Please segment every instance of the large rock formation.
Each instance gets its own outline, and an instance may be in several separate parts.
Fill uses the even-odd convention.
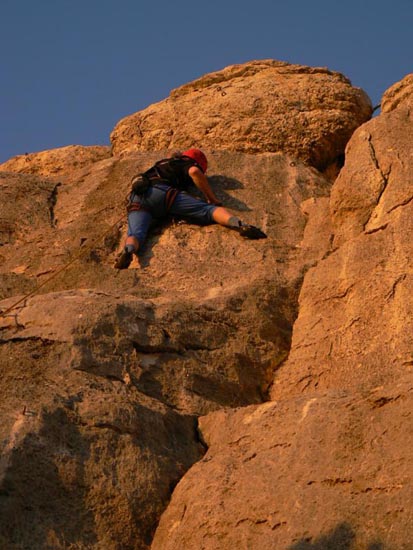
[[[347,395],[343,392],[318,393],[231,411],[220,411],[200,419],[201,432],[208,446],[208,452],[186,475],[176,488],[171,503],[161,520],[152,546],[152,550],[198,550],[224,550],[233,548],[307,550],[378,550],[411,549],[412,506],[410,497],[412,481],[413,433],[411,414],[413,403],[413,384],[411,378],[361,394]]]
[[[294,83],[284,120],[298,116],[297,93],[313,91],[320,100],[325,82],[331,82],[327,111],[313,107],[313,150],[307,146],[305,134],[291,130],[290,154],[208,151],[210,182],[219,197],[245,220],[263,227],[270,237],[266,241],[246,242],[233,232],[217,226],[197,227],[172,221],[153,230],[147,244],[129,270],[117,273],[112,267],[126,232],[123,204],[131,175],[148,167],[168,151],[137,152],[119,137],[110,156],[105,149],[72,148],[84,159],[77,166],[68,149],[30,155],[30,163],[17,158],[0,167],[1,298],[0,307],[1,412],[0,435],[5,447],[0,463],[0,545],[10,549],[148,549],[163,511],[152,545],[154,550],[224,550],[232,548],[310,550],[410,550],[413,513],[410,496],[413,433],[410,420],[412,393],[410,258],[409,226],[413,201],[408,168],[413,149],[408,78],[383,97],[398,97],[389,110],[357,130],[346,149],[346,163],[329,196],[331,183],[307,163],[323,167],[341,154],[351,131],[368,117],[369,102],[341,76],[325,70],[294,67],[276,62],[258,62],[217,72],[175,92],[164,104],[195,105],[191,112],[206,110],[211,101],[231,100],[249,86],[265,106],[269,80]],[[163,142],[164,114],[156,121],[160,141],[146,142],[148,148],[189,146],[193,143]],[[257,133],[243,139],[246,152],[257,135],[265,142],[268,132],[257,115]],[[230,140],[224,126],[216,126],[218,144],[225,150]],[[327,128],[334,130],[326,158],[320,160]],[[164,113],[158,103],[152,113]],[[242,136],[242,117],[236,131]]]
[[[181,481],[159,526],[153,545],[154,550],[245,547],[250,548],[303,550],[336,548],[366,550],[376,549],[409,550],[412,546],[413,507],[408,493],[412,483],[412,432],[411,415],[413,385],[412,370],[412,286],[410,265],[413,252],[410,238],[413,202],[410,162],[413,152],[412,119],[407,94],[397,107],[358,129],[347,147],[345,166],[333,187],[329,209],[321,202],[319,215],[331,216],[331,225],[325,222],[322,233],[326,256],[305,275],[289,358],[277,371],[271,393],[272,402],[256,407],[215,413],[200,419],[201,434],[209,447],[208,453]]]
[[[20,293],[34,291],[34,295],[24,299],[0,319],[3,406],[1,437],[6,444],[1,473],[1,515],[8,519],[0,527],[6,546],[68,548],[148,548],[158,520],[176,482],[203,451],[195,430],[196,416],[218,409],[263,402],[275,369],[289,350],[292,324],[296,316],[298,291],[305,269],[325,253],[316,241],[301,247],[308,214],[329,190],[331,184],[313,169],[281,154],[244,155],[226,152],[209,154],[211,184],[222,201],[246,220],[261,225],[270,236],[266,241],[246,242],[237,234],[218,226],[202,228],[178,223],[156,228],[136,263],[123,273],[112,268],[125,234],[124,200],[132,174],[145,168],[165,152],[98,160],[50,178],[15,172],[1,172],[2,202],[0,213],[3,229],[1,274],[4,312],[18,301]]]
[[[194,418],[175,412],[169,407],[145,395],[127,378],[100,376],[76,368],[71,357],[70,333],[58,323],[73,314],[73,322],[87,313],[87,303],[98,299],[92,292],[40,296],[28,309],[27,314],[38,315],[45,328],[30,334],[17,328],[13,334],[1,331],[1,416],[0,435],[3,445],[0,467],[0,547],[9,550],[87,548],[145,548],[150,544],[155,526],[173,487],[188,467],[202,455],[203,450],[196,436]],[[60,319],[51,315],[52,309],[60,311]]]
[[[412,125],[413,115],[408,106],[400,105],[397,109],[377,117],[357,130],[347,148],[346,164],[333,186],[330,203],[332,222],[332,253],[307,274],[300,298],[300,314],[294,328],[294,343],[288,361],[277,374],[273,397],[297,392],[334,387],[354,391],[362,387],[372,387],[386,384],[411,371],[413,363],[411,346],[412,312],[411,296],[413,285],[410,269],[413,248],[410,236],[413,230],[413,182],[410,166],[413,149]]]
[[[171,92],[170,97],[120,121],[113,131],[111,137],[114,153],[118,155],[137,150],[182,149],[192,144],[209,149],[239,151],[251,153],[281,151],[297,157],[322,170],[339,159],[350,136],[359,125],[370,118],[372,111],[371,102],[362,90],[352,87],[350,81],[339,73],[322,68],[313,68],[270,60],[231,66],[221,71],[204,76]]]

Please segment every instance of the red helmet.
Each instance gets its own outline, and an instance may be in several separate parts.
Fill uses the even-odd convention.
[[[189,157],[194,160],[204,173],[206,173],[207,169],[207,159],[204,153],[200,150],[195,148],[192,148],[182,152],[182,156],[186,156]]]

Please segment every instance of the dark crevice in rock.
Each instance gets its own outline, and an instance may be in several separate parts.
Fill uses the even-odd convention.
[[[401,395],[398,395],[393,397],[389,397],[383,396],[377,399],[373,402],[374,407],[372,408],[380,408],[390,403],[392,403],[396,401],[402,397]]]
[[[18,318],[18,314],[7,314],[9,315],[4,315],[4,318],[13,318],[15,324],[14,329],[17,331],[26,327],[20,323],[19,324]],[[4,330],[5,331],[9,330],[10,327],[6,326],[4,327],[0,327],[0,331]],[[1,317],[1,313],[0,311],[0,315]],[[3,340],[6,341],[8,340]]]
[[[57,183],[53,189],[47,200],[49,212],[50,220],[50,224],[52,228],[55,228],[57,224],[57,220],[55,218],[55,207],[57,202],[58,190],[58,189],[61,184],[62,183]]]
[[[344,290],[333,295],[328,296],[320,301],[320,303],[329,301],[334,299],[338,299],[340,300],[347,297],[353,288],[354,288],[355,284],[350,284],[349,287]]]
[[[330,486],[341,485],[352,484],[353,482],[353,480],[352,479],[340,478],[335,478],[333,479],[325,479],[321,481],[321,483]]]
[[[366,229],[371,220],[374,211],[378,206],[387,188],[389,182],[389,178],[391,173],[391,165],[387,175],[383,170],[380,165],[376,152],[372,138],[372,134],[368,134],[368,144],[370,156],[373,163],[376,169],[379,173],[381,178],[381,186],[375,199],[367,218],[363,225],[363,231],[369,234],[376,231],[376,229],[368,231]]]
[[[143,345],[133,341],[132,345],[136,352],[146,355],[159,354],[173,354],[184,357],[188,352],[194,352],[205,351],[209,352],[219,350],[220,346],[215,347],[211,347],[199,344],[193,343],[194,344],[187,343],[178,347],[176,346],[168,346],[167,344],[153,345]]]
[[[208,449],[208,446],[203,437],[201,432],[199,428],[199,421],[197,417],[194,417],[195,426],[194,430],[195,436],[195,440],[197,441],[204,451],[204,455],[207,451]]]
[[[402,274],[395,280],[389,292],[386,296],[386,299],[387,301],[394,298],[396,290],[399,284],[405,280],[407,276],[406,274]]]
[[[127,431],[125,431],[114,425],[106,422],[98,422],[93,425],[96,428],[105,429],[109,429],[121,435],[127,435],[131,433]]]
[[[407,205],[411,202],[413,201],[413,196],[411,197],[410,197],[401,203],[394,206],[386,212],[389,214],[399,208]]]
[[[45,338],[34,336],[24,337],[13,336],[4,339],[0,339],[0,345],[5,344],[7,344],[11,342],[28,342],[26,341],[35,342],[39,342],[43,345],[46,346],[55,344],[54,340],[50,340]]]
[[[389,171],[386,175],[380,166],[375,149],[372,139],[371,133],[369,135],[368,140],[370,156],[373,162],[375,167],[379,172],[381,176],[382,180],[382,187],[380,191],[376,200],[376,206],[378,205],[385,190],[388,184],[389,178],[391,171],[391,166]]]
[[[387,223],[384,224],[376,228],[370,230],[366,230],[365,233],[368,235],[370,235],[378,232],[383,230],[387,228],[389,224]]]
[[[157,345],[144,345],[134,341],[132,344],[134,349],[137,353],[145,355],[162,354],[175,354],[180,356],[184,356],[184,350],[173,346],[169,346],[165,344]]]

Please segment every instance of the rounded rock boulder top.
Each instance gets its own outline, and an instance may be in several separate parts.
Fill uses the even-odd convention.
[[[121,120],[112,131],[111,138],[113,155],[123,155],[133,151],[183,149],[189,144],[206,149],[227,150],[250,153],[271,152],[283,152],[298,158],[322,171],[344,153],[345,146],[355,129],[370,118],[372,113],[371,101],[363,90],[352,86],[350,81],[341,74],[327,69],[295,65],[274,60],[261,60],[227,67],[220,71],[205,75],[172,91],[169,97]]]

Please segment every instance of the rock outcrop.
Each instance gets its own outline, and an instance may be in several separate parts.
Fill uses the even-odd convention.
[[[413,74],[409,74],[399,82],[396,83],[387,90],[383,96],[381,104],[381,111],[385,113],[389,112],[399,107],[404,107],[411,106],[413,102]]]
[[[332,164],[340,161],[345,145],[353,132],[359,125],[370,118],[372,111],[371,102],[362,90],[352,87],[350,81],[339,73],[323,68],[313,68],[270,60],[231,66],[221,71],[204,76],[171,92],[169,98],[121,120],[111,134],[114,154],[118,155],[137,150],[183,149],[192,144],[208,149],[238,151],[250,153],[269,152],[282,152],[297,157],[321,170]]]
[[[109,146],[79,146],[73,145],[51,150],[34,153],[28,153],[14,157],[7,161],[1,165],[1,170],[6,171],[22,173],[48,177],[57,177],[61,175],[67,175],[79,169],[99,161],[111,157],[111,150]]]
[[[330,204],[332,223],[332,253],[307,274],[300,297],[300,314],[294,328],[294,342],[288,361],[278,373],[274,390],[274,398],[287,393],[335,388],[350,391],[387,384],[411,371],[413,365],[410,335],[412,331],[412,306],[410,298],[413,282],[410,272],[413,249],[410,237],[413,211],[413,182],[410,166],[413,150],[412,126],[413,114],[408,107],[402,105],[396,109],[377,117],[357,130],[347,148],[346,163],[332,189]]]
[[[59,150],[30,155],[30,163],[15,158],[0,167],[1,310],[0,324],[1,400],[0,518],[0,544],[11,550],[80,549],[227,550],[237,548],[307,550],[409,550],[412,544],[413,509],[410,498],[413,433],[411,423],[412,395],[410,241],[413,195],[409,166],[412,153],[409,77],[385,93],[382,114],[358,128],[346,147],[346,162],[333,186],[319,171],[345,153],[343,148],[354,129],[368,118],[372,109],[364,94],[335,72],[265,61],[227,68],[174,91],[169,99],[120,122],[113,134],[113,148]],[[117,272],[112,267],[126,233],[123,203],[132,176],[175,148],[209,144],[210,184],[225,205],[268,233],[268,240],[248,242],[220,226],[197,227],[172,221],[153,229],[147,244],[127,271]],[[170,110],[193,113],[169,138],[164,130]],[[219,117],[204,136],[192,134],[198,114],[202,120],[208,108]],[[270,140],[282,129],[291,133],[288,148]],[[269,114],[268,92],[279,94],[281,104],[271,100],[281,118]],[[257,118],[248,135],[242,124]],[[137,120],[143,133],[133,142]],[[259,99],[247,115],[247,102]]]
[[[140,392],[127,377],[123,380],[108,376],[97,376],[73,367],[70,342],[63,341],[68,336],[57,322],[53,330],[47,323],[59,321],[51,315],[51,309],[59,310],[61,319],[72,314],[76,320],[87,311],[87,303],[98,299],[91,291],[39,297],[27,312],[41,316],[43,324],[47,326],[40,336],[15,333],[13,338],[1,333],[1,421],[0,434],[3,445],[0,467],[0,547],[9,550],[59,548],[145,548],[150,544],[155,526],[172,489],[188,467],[202,455],[203,449],[196,437],[194,418],[179,413]]]
[[[330,208],[321,203],[326,218],[331,214],[331,225],[325,223],[321,233],[327,254],[305,276],[299,300],[299,315],[294,327],[291,351],[288,358],[276,372],[269,403],[253,408],[217,412],[200,419],[200,429],[209,449],[205,457],[192,468],[179,484],[157,530],[153,550],[242,547],[303,549],[324,548],[408,550],[412,545],[413,508],[408,493],[412,483],[411,454],[412,437],[411,412],[413,387],[411,345],[412,290],[410,268],[413,251],[409,237],[412,215],[413,189],[409,167],[413,152],[412,121],[409,106],[403,101],[393,110],[378,117],[356,131],[347,148],[345,165],[332,189]]]
[[[411,414],[413,402],[413,384],[411,378],[385,387],[377,388],[363,394],[347,395],[343,392],[317,393],[230,411],[219,411],[201,419],[200,428],[209,451],[186,475],[178,485],[156,532],[152,550],[200,549],[208,550],[242,548],[305,550],[336,550],[411,549],[412,508],[410,494],[413,477],[411,465],[413,437]]]
[[[146,168],[166,152],[102,159],[51,178],[15,172],[1,172],[3,240],[1,272],[3,299],[0,306],[3,312],[16,303],[22,292],[37,291],[0,319],[3,415],[1,436],[6,445],[2,473],[2,517],[8,517],[0,533],[9,546],[67,548],[71,544],[83,548],[148,548],[158,520],[169,499],[173,486],[204,451],[196,433],[196,416],[220,409],[264,401],[275,369],[288,353],[299,288],[306,269],[325,253],[316,242],[301,246],[309,214],[329,193],[330,183],[315,170],[281,154],[246,155],[227,152],[209,154],[211,184],[222,201],[246,220],[262,226],[270,238],[255,243],[242,240],[238,234],[217,226],[203,228],[174,223],[155,229],[138,261],[123,273],[112,268],[125,234],[124,200],[132,174]],[[35,464],[36,484],[28,483]],[[38,481],[53,471],[43,488]]]

